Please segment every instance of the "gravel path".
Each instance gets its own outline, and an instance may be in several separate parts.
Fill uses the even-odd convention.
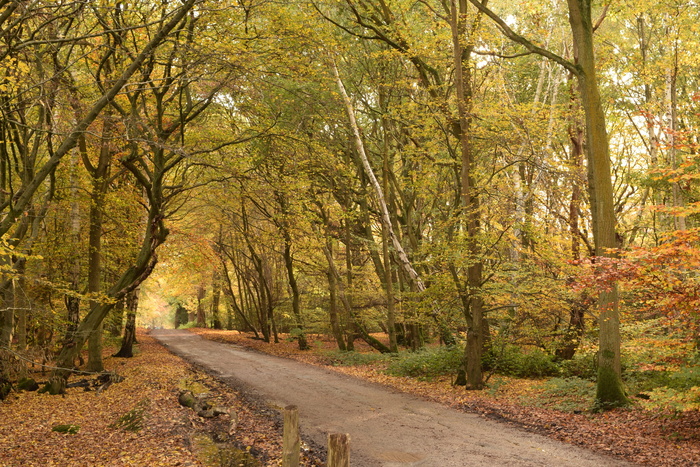
[[[222,380],[279,408],[293,404],[299,407],[302,436],[324,446],[328,432],[350,433],[352,467],[397,466],[453,467],[472,466],[605,466],[630,465],[618,460],[492,421],[475,414],[465,413],[341,374],[291,360],[267,355],[236,346],[212,342],[184,330],[155,330],[150,333],[173,352],[194,363],[214,371]]]

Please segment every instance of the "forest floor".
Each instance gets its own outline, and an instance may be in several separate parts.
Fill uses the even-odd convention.
[[[262,406],[173,355],[145,333],[139,332],[136,356],[129,359],[113,358],[114,348],[105,347],[105,368],[122,376],[124,380],[98,391],[95,386],[89,391],[82,387],[69,388],[64,396],[53,396],[36,392],[12,392],[0,405],[0,466],[198,466],[205,465],[278,466],[281,459],[281,422],[278,412]],[[233,416],[223,415],[210,419],[200,417],[194,411],[178,404],[178,394],[187,389],[201,395],[214,404],[229,409]],[[51,431],[56,425],[74,425],[74,434]],[[95,376],[73,376],[68,383],[78,382],[83,379],[92,384]],[[305,465],[319,465],[320,461],[307,451]],[[29,374],[40,383],[49,376],[38,374]]]
[[[334,366],[327,353],[334,347],[332,342],[319,336],[311,338],[313,350],[299,352],[296,342],[286,339],[277,344],[269,344],[244,333],[195,328],[190,331],[211,340],[239,345],[269,354],[289,358],[374,382],[464,411],[480,413],[492,419],[507,422],[529,431],[545,435],[555,439],[601,452],[638,464],[653,464],[657,466],[681,466],[700,465],[700,412],[694,411],[681,413],[645,410],[638,406],[599,413],[575,409],[591,402],[578,400],[574,389],[568,395],[572,402],[570,410],[557,410],[547,406],[547,401],[543,399],[541,380],[529,380],[501,377],[492,378],[488,387],[481,391],[466,391],[461,387],[454,387],[449,378],[434,378],[430,380],[391,376],[384,373],[382,364],[366,364],[350,366]],[[358,341],[355,349],[365,353],[371,351]]]

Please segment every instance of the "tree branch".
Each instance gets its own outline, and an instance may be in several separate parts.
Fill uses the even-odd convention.
[[[531,52],[545,57],[557,63],[568,70],[578,77],[582,72],[579,66],[548,50],[540,47],[536,45],[524,37],[518,34],[509,27],[501,17],[488,8],[478,0],[469,0],[476,8],[491,18],[506,37],[515,42],[523,46]]]

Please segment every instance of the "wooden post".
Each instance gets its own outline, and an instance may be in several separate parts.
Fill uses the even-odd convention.
[[[299,424],[298,407],[294,405],[285,407],[284,412],[283,443],[282,467],[298,467],[300,460],[300,443]]]
[[[327,467],[350,467],[350,457],[349,442],[350,438],[348,434],[329,433],[328,438],[328,446]]]

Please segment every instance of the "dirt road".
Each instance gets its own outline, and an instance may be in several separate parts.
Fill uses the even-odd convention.
[[[299,406],[302,435],[323,446],[328,432],[349,432],[351,440],[351,463],[352,467],[395,466],[455,467],[472,466],[600,466],[629,465],[617,460],[491,421],[474,414],[464,413],[408,395],[394,392],[386,388],[313,366],[244,349],[240,347],[212,342],[183,330],[155,330],[150,333],[175,353],[192,362],[217,372],[220,378],[237,388],[266,400],[272,405],[280,408],[291,404]]]

